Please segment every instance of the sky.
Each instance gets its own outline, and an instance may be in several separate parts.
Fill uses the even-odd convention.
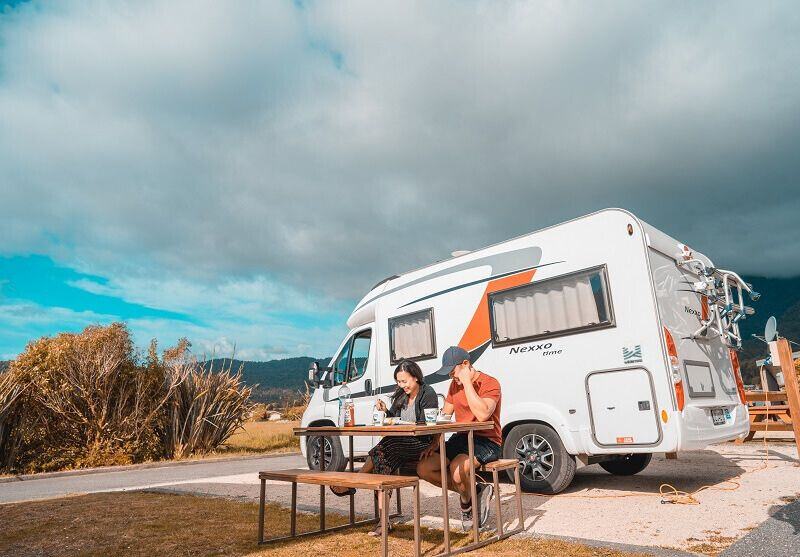
[[[800,13],[793,2],[486,2],[478,0],[427,2],[292,2],[0,0],[0,359],[15,357],[30,339],[117,320],[126,321],[140,346],[156,337],[163,346],[188,336],[197,351],[260,360],[301,355],[331,355],[346,332],[344,321],[355,303],[380,278],[448,257],[453,250],[474,249],[606,207],[622,207],[740,273],[779,277],[800,275],[800,156]]]

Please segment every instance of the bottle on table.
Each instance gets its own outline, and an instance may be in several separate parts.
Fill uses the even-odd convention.
[[[338,392],[339,408],[339,416],[338,423],[339,427],[354,426],[354,406],[351,397],[351,392],[346,383],[343,383]]]

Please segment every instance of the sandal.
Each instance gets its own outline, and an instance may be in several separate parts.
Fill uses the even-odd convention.
[[[340,497],[344,497],[346,496],[353,495],[356,493],[356,489],[352,488],[347,488],[343,491],[337,491],[333,488],[336,488],[341,489],[341,486],[330,486],[330,488],[331,492]]]

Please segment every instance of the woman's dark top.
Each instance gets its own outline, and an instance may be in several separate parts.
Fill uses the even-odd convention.
[[[420,388],[416,398],[414,402],[416,411],[416,419],[417,423],[421,423],[425,422],[424,409],[438,409],[438,397],[435,391],[431,386],[423,384]],[[392,417],[399,417],[402,409],[407,405],[408,396],[404,391],[393,402],[387,412],[387,416]]]

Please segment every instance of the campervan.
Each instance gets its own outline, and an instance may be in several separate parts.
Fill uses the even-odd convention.
[[[754,311],[744,303],[743,293],[758,296],[735,272],[716,269],[707,257],[621,209],[607,209],[472,252],[457,252],[454,257],[380,281],[360,300],[347,321],[349,331],[328,366],[313,365],[308,376],[315,389],[301,425],[334,425],[338,414],[340,385],[347,382],[355,409],[355,424],[370,423],[376,398],[394,392],[393,370],[402,359],[415,360],[440,396],[447,391],[449,378],[433,375],[447,346],[458,345],[469,352],[474,366],[498,379],[502,388],[501,416],[504,458],[518,458],[524,490],[554,494],[568,487],[578,466],[598,464],[612,474],[631,475],[645,469],[654,453],[680,453],[746,435],[750,426],[736,353],[741,344],[738,322]],[[343,469],[349,449],[336,438],[301,438],[301,448],[311,468],[317,468],[324,454],[327,469]],[[354,457],[363,456],[380,438],[362,436],[354,437]]]

